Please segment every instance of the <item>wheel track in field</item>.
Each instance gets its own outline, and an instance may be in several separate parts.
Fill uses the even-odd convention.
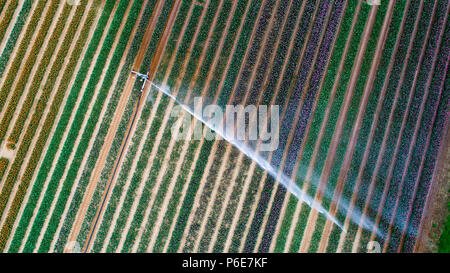
[[[147,186],[147,182],[155,160],[159,154],[159,147],[163,138],[164,130],[168,121],[169,110],[173,107],[175,101],[170,100],[167,105],[165,114],[162,114],[162,120],[158,130],[158,133],[155,138],[153,147],[147,162],[144,172],[143,179],[140,180],[139,188],[136,189],[136,196],[139,197],[139,201],[135,199],[130,209],[125,226],[121,232],[119,243],[116,249],[119,252],[123,251],[127,238],[139,204],[140,199]],[[183,26],[174,48],[173,54],[171,55],[169,63],[167,67],[171,68],[175,62],[177,53],[180,45],[183,39],[182,35],[185,31],[188,25],[188,19]],[[152,186],[152,190],[149,197],[148,203],[147,209],[151,208],[153,199],[159,188],[161,181],[160,176],[155,180],[155,184]],[[152,121],[156,115],[163,95],[158,92],[158,107],[156,107],[155,115],[148,119]],[[196,4],[191,4],[188,12],[186,18],[190,18]],[[181,75],[187,66],[186,57],[181,65]],[[163,87],[168,82],[169,73],[166,73],[162,82]],[[176,96],[178,89],[178,82],[176,86],[171,88],[174,95]],[[193,43],[190,44],[188,52],[192,52]],[[157,173],[161,175],[161,170],[165,168],[163,164]],[[193,39],[194,40],[198,33],[195,33]],[[146,218],[148,214],[144,212]],[[170,150],[171,146],[166,149]],[[146,221],[142,221],[141,225]],[[159,68],[159,61],[157,66]],[[170,34],[172,28],[170,28]]]
[[[92,60],[91,64],[82,85],[80,92],[86,89],[89,82],[89,79],[96,64],[98,58],[102,49],[102,45],[108,34],[109,27],[110,27],[114,18],[114,13],[116,12],[119,2],[117,2],[112,11],[101,40]],[[100,91],[101,85],[97,84],[93,92],[93,96],[89,104],[85,119],[84,119],[80,128],[80,132],[83,132],[85,128],[92,111],[92,107]],[[51,170],[49,172],[45,182],[45,189],[47,189],[48,184],[51,182],[52,176],[57,165],[62,151],[64,148],[64,143],[59,143],[59,147],[57,152],[54,157]],[[37,250],[44,235],[56,203],[58,198],[53,198],[51,207],[47,216],[44,222],[44,228],[41,229],[39,238],[35,245]],[[83,96],[79,96],[77,99],[77,106],[73,110],[70,118],[65,130],[64,137],[61,139],[66,139],[72,127],[78,108]],[[65,181],[65,179],[72,163],[76,152],[74,148],[71,152],[67,162],[67,166],[64,168],[64,172],[61,178],[61,181]],[[113,54],[113,50],[111,50],[108,55],[106,63],[102,69],[103,73],[99,80],[99,83],[103,82],[105,72],[110,63],[111,58]],[[55,197],[59,196],[64,183],[62,182],[58,184]],[[82,133],[79,133],[73,147],[78,147],[82,137]],[[114,49],[119,39],[119,34],[114,39],[113,46],[110,48]],[[40,204],[46,193],[45,191],[41,191],[40,200]],[[122,21],[119,30],[120,32],[126,22]],[[35,210],[37,215],[40,208],[36,206]],[[31,223],[28,229],[32,228],[34,222],[29,222]],[[76,78],[77,74],[74,73],[72,80]],[[88,147],[92,146],[92,141],[90,141]],[[109,95],[105,101],[109,100],[110,96]],[[98,123],[94,129],[94,130],[98,127]],[[85,46],[89,46],[87,42]],[[103,114],[103,107],[101,112]],[[35,218],[35,214],[33,218]]]
[[[177,164],[175,166],[175,171],[167,185],[167,190],[159,207],[162,209],[156,212],[156,224],[151,224],[157,227],[161,227],[162,223],[162,218],[165,214],[169,205],[167,202],[169,201],[169,197],[173,195],[173,189],[175,186],[182,164],[187,153],[188,148],[191,144],[188,140],[182,145],[176,149],[181,149]],[[211,26],[208,31],[208,35],[204,42],[204,46],[198,59],[194,74],[189,83],[188,92],[184,100],[185,105],[191,98],[194,87],[204,61],[206,53],[219,16],[215,16]],[[146,208],[145,217],[141,224],[141,227],[133,247],[133,252],[137,250],[144,230],[147,230],[149,224],[149,216],[155,209],[153,204],[157,194],[156,192],[151,198],[148,207]],[[191,47],[194,48],[197,42],[198,34],[204,24],[204,17],[206,14],[208,8],[204,7],[204,12],[199,21],[199,26],[196,30]],[[170,162],[171,153],[176,141],[184,141],[172,138],[165,153],[163,162]],[[162,166],[157,178],[156,181],[161,182],[167,174],[168,163],[167,163]],[[159,233],[154,230],[147,246],[151,247],[154,237]],[[167,130],[167,125],[163,122],[160,128],[161,132]],[[174,89],[178,91],[181,86],[181,81],[178,81]],[[221,9],[219,4],[215,13],[218,15]],[[179,76],[179,79],[184,78],[188,70],[183,69],[184,73],[184,77]],[[191,60],[189,56],[185,58],[186,64]],[[207,74],[212,76],[212,69],[210,69]],[[158,189],[159,194],[159,186],[155,184],[155,189]],[[210,3],[209,0],[205,5],[209,7]],[[235,1],[233,11],[237,4]],[[221,48],[222,44],[219,44],[218,48]],[[207,89],[203,88],[203,94]],[[167,112],[165,117],[168,117]]]
[[[147,183],[155,160],[159,157],[159,146],[163,140],[164,130],[168,120],[169,109],[173,107],[175,101],[171,100],[167,104],[166,110],[161,116],[161,124],[158,129],[151,152],[147,159],[143,173],[143,178],[139,180],[140,185],[136,188],[135,193],[139,200],[134,200],[126,217],[126,222],[119,234],[116,235],[121,237],[115,250],[118,252],[122,252],[135,216],[142,196],[149,185]],[[184,33],[187,28],[190,19],[194,10],[195,4],[191,3],[185,17],[188,18],[182,27],[173,49],[173,53],[169,57],[167,68],[168,69],[172,67],[177,59],[177,53],[184,38]],[[152,206],[151,201],[154,193],[160,189],[158,187],[160,180],[156,179],[154,185],[150,185],[152,189],[152,193],[150,194],[147,209]],[[151,122],[150,129],[153,125],[153,120],[157,115],[162,99],[165,95],[158,93],[158,105],[150,118]],[[162,85],[166,85],[170,74],[170,72],[163,74]],[[181,74],[187,64],[185,59],[181,65]],[[176,96],[179,88],[173,87],[172,92]],[[163,60],[161,58],[155,68],[155,73],[157,72],[156,68],[160,66]],[[168,36],[171,36],[172,30],[172,26],[168,32]],[[193,43],[188,48],[192,50]],[[113,235],[116,230],[114,228],[111,235]],[[106,249],[110,248],[111,245],[107,245]],[[141,153],[139,156],[139,160],[141,160]],[[175,20],[178,15],[176,13]],[[181,76],[179,75],[177,79]],[[141,227],[143,223],[141,222]]]
[[[89,104],[86,117],[83,121],[78,135],[74,144],[74,148],[71,152],[62,176],[60,181],[65,181],[68,172],[76,154],[76,147],[78,147],[82,137],[82,133],[86,126],[92,111],[92,107],[101,90],[101,85],[98,83],[102,83],[104,80],[105,73],[110,63],[111,58],[113,54],[113,50],[111,50],[108,55],[106,63],[102,69],[103,73],[95,87],[94,94]],[[40,234],[36,243],[34,251],[38,250],[43,237],[51,217],[59,196],[63,187],[64,183],[60,182],[57,186],[57,189],[53,198],[52,199],[48,214],[45,218],[42,229],[40,230]],[[80,90],[85,90],[88,84],[91,72],[85,77],[83,88]],[[52,175],[48,175],[45,182],[46,188],[51,183]],[[114,38],[113,44],[111,48],[114,49],[118,43],[119,35]],[[68,125],[72,124],[77,111],[73,111]],[[53,168],[58,164],[59,155],[54,157]],[[118,31],[122,30],[125,23],[123,20]],[[67,135],[70,132],[71,126],[67,126],[66,130]],[[45,198],[46,192],[42,191],[40,198]],[[64,149],[64,144],[60,144],[60,151]],[[36,214],[38,214],[40,207],[36,206]],[[96,62],[92,62],[91,67],[93,70]],[[99,46],[98,50],[98,54],[100,54],[102,46]],[[31,221],[30,230],[33,226],[35,224]],[[90,140],[88,148],[93,143]],[[115,17],[111,16],[111,23],[114,18]],[[106,38],[107,32],[106,30],[104,33]],[[110,93],[106,100],[107,101],[110,97]],[[48,173],[53,174],[54,168],[53,171]],[[82,95],[78,97],[82,99]],[[103,114],[103,107],[101,112]],[[98,124],[94,129],[97,128]]]
[[[77,177],[76,181],[78,181],[77,185],[73,187],[69,200],[71,200],[73,197],[79,184],[78,184],[82,177],[83,171],[88,160],[90,155],[88,155],[84,160],[83,164],[80,168],[80,172]],[[145,7],[141,10],[136,22],[140,22],[140,21],[145,10],[146,4],[147,6],[147,1],[141,6]],[[138,23],[134,25],[133,30],[130,35],[130,37],[134,37],[139,25]],[[123,67],[127,56],[125,53],[122,59],[121,58],[121,63],[119,67]],[[117,85],[118,78],[122,72],[116,74],[113,82]],[[92,191],[89,195],[91,199],[93,195],[96,187],[95,184],[94,187],[90,189],[88,189]],[[84,219],[85,213],[83,217],[76,216],[78,217],[76,218],[81,220],[80,227],[81,227]],[[99,122],[96,130],[94,134],[97,136],[98,130],[101,126]],[[124,52],[128,52],[131,45],[131,42],[130,42]],[[71,235],[78,236],[79,231],[74,235],[71,228]],[[70,207],[67,205],[65,215]],[[85,202],[89,205],[91,202],[91,200]],[[62,227],[60,221],[59,231]],[[107,107],[105,107],[104,111],[107,111]],[[94,141],[90,142],[93,146]],[[104,117],[104,114],[100,115]],[[87,149],[91,151],[91,148]],[[87,209],[90,207],[88,205]],[[74,224],[72,228],[76,225]],[[80,210],[77,212],[80,213]],[[70,238],[68,241],[70,242]],[[72,240],[75,241],[75,239]]]
[[[86,41],[83,46],[80,55],[78,59],[81,60],[85,54],[87,49],[89,45],[89,42],[93,35],[95,30],[95,23],[93,23],[90,27],[88,32]],[[69,84],[66,90],[71,90],[82,63],[83,62],[79,61],[75,68]],[[100,6],[96,7],[96,14],[94,17],[93,22],[98,22],[100,18],[102,9],[104,5],[104,1],[102,1]],[[77,41],[73,45],[69,50],[70,54],[72,56],[74,48],[80,37],[81,32],[83,28],[82,26],[77,32],[74,41]],[[61,105],[65,105],[69,96],[69,92],[66,92],[63,100]],[[63,110],[61,106],[55,120],[60,120]],[[87,19],[87,16],[90,11],[87,9],[84,15],[85,18],[82,20],[83,26]],[[52,127],[52,135],[55,131],[57,126],[57,122],[55,122]],[[44,150],[46,150],[49,146],[51,141],[47,138],[46,144]],[[45,156],[41,156],[40,160],[37,166],[41,166]],[[71,58],[67,58],[63,66],[65,68],[67,64]],[[81,95],[76,104],[75,110],[77,108],[81,99]],[[32,181],[36,179],[38,172],[35,172]],[[62,144],[58,152],[58,156],[62,148]],[[66,136],[62,138],[65,139],[69,130],[66,130]],[[55,84],[55,86],[59,86],[61,81],[58,81],[58,85]],[[69,126],[72,123],[73,119],[69,122]],[[55,167],[56,163],[54,163],[53,168]],[[65,213],[62,218],[64,218]]]

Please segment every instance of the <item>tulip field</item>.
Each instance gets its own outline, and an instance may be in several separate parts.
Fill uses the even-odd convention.
[[[437,207],[445,207],[437,196],[449,186],[444,174],[448,171],[449,72],[450,44],[449,1],[397,0],[383,1],[378,6],[359,0],[164,0],[10,0],[0,0],[0,252],[368,252],[414,252],[433,251],[432,225],[444,221],[436,216]],[[190,105],[195,97],[207,98],[208,103],[219,105],[279,105],[281,129],[278,148],[268,154],[268,164],[274,166],[323,208],[319,211],[298,199],[256,160],[227,140],[206,138],[207,126],[201,129],[202,139],[176,139],[172,130],[179,120],[172,114],[178,105]],[[144,81],[132,71],[146,74],[149,81]],[[191,127],[201,126],[200,120],[193,119]],[[173,97],[161,92],[162,88],[169,90]]]

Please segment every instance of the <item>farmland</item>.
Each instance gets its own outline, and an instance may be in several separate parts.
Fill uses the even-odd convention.
[[[326,0],[281,1],[267,0],[166,0],[81,0],[77,2],[60,0],[18,0],[0,2],[0,252],[74,252],[76,246],[87,252],[368,252],[375,243],[382,252],[429,252],[431,222],[443,220],[432,217],[438,206],[437,192],[445,191],[448,181],[439,178],[445,171],[448,143],[450,24],[448,20],[450,5],[449,1],[383,0],[378,7],[362,1]],[[195,97],[202,97],[209,105],[279,106],[279,132],[275,151],[261,151],[262,141],[230,142],[222,131],[219,138],[207,138],[210,131],[198,118],[190,120],[186,139],[177,139],[174,130],[194,107]],[[282,186],[283,178],[299,187],[300,196]],[[250,114],[245,124],[255,124],[257,117]],[[132,70],[148,76],[145,82]]]

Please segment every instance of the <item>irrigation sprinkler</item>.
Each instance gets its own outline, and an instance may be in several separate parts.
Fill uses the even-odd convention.
[[[145,85],[148,80],[148,76],[147,74],[143,74],[136,71],[132,70],[132,73],[136,75],[136,76],[140,78],[141,81],[143,81],[143,83],[140,90],[140,93],[142,93],[145,87]]]

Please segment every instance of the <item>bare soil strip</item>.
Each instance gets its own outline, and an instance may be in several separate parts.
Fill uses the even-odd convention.
[[[296,70],[296,75],[300,74],[301,64],[303,63],[305,54],[308,47],[308,42],[312,32],[317,16],[318,8],[316,8],[310,22],[306,36],[302,48]],[[283,186],[276,182],[272,191],[271,192],[269,204],[264,216],[263,222],[258,231],[258,236],[256,242],[261,242],[262,237],[270,214],[270,204],[273,204],[278,188]],[[285,149],[288,150],[292,142],[296,126],[298,122],[306,93],[303,89],[296,111],[292,125],[286,144]],[[284,120],[288,109],[289,102],[295,87],[296,82],[293,82],[289,88],[289,94],[283,105],[282,113],[279,120]],[[247,226],[242,241],[246,242],[258,205],[262,196],[258,194],[258,198],[254,203],[255,207],[253,209],[251,220]],[[283,170],[287,154],[285,153],[280,163],[280,170]],[[276,93],[273,97],[271,105],[275,104],[275,100],[278,95],[278,88]],[[314,65],[318,52],[315,52],[311,67]],[[308,83],[312,73],[313,69],[310,69],[307,79]],[[268,173],[265,173],[261,181],[266,181]],[[322,27],[320,41],[323,39],[324,31]],[[272,152],[268,158],[268,162],[271,162],[273,154]],[[245,244],[241,244],[241,251],[244,251]],[[280,171],[277,175],[281,175],[284,171]],[[327,11],[330,12],[331,8]],[[306,88],[307,84],[303,87]]]
[[[314,166],[315,162],[322,138],[325,132],[325,129],[337,89],[339,80],[344,66],[345,57],[349,49],[350,43],[350,39],[348,39],[345,46],[337,73],[335,79],[334,84],[330,93],[329,99],[320,130],[317,139],[313,154],[311,158],[310,165],[311,166]],[[293,233],[297,224],[297,218],[302,207],[306,205],[302,202],[298,202],[297,205],[294,221],[291,223],[291,227],[286,244],[287,248],[293,238]],[[312,174],[312,170],[310,166],[307,173],[303,190],[305,192],[310,188],[309,182]],[[350,31],[352,33],[355,26],[356,22],[355,18],[358,16],[361,4],[359,3],[355,12],[354,17]],[[318,92],[322,92],[321,88]],[[323,85],[323,78],[322,83]]]
[[[227,206],[232,200],[230,200],[232,191],[235,187],[237,177],[240,173],[240,167],[236,167],[233,173],[230,184],[227,188],[219,216],[214,229],[214,232],[209,242],[209,252],[213,251],[213,246],[212,242],[216,242],[217,238],[218,232],[221,226],[225,215],[225,211]],[[291,2],[284,18],[281,29],[278,33],[276,41],[274,48],[278,48],[281,41],[282,32],[286,26],[286,24],[292,4]],[[206,220],[200,232],[200,235],[195,249],[199,250],[199,243],[205,232]],[[271,68],[269,65],[267,72],[264,77],[264,84],[261,86],[266,86],[269,78]],[[241,166],[244,157],[243,153],[240,153],[235,166]],[[276,53],[274,53],[270,58],[270,64],[273,63]],[[261,104],[262,92],[258,98],[258,104]],[[245,97],[243,101],[247,101],[248,97],[248,90]],[[255,76],[254,74],[250,82],[253,83]],[[267,41],[265,38],[264,45],[267,46]],[[230,151],[227,151],[227,159],[231,150],[231,148]],[[219,183],[219,176],[215,183]],[[260,56],[257,63],[259,64],[261,56]],[[252,84],[249,84],[248,88],[251,88]],[[251,117],[252,121],[255,117]],[[270,30],[273,27],[269,27]],[[227,160],[223,161],[226,162]]]
[[[75,241],[82,223],[84,217],[80,219],[79,216],[81,211],[89,206],[89,203],[85,204],[85,198],[80,206],[80,209],[74,222],[68,241]],[[74,194],[82,173],[82,171],[87,162],[88,156],[90,155],[86,154],[83,159],[82,163],[77,175],[76,184],[72,189],[70,200]],[[119,2],[117,2],[114,7],[111,13],[108,23],[107,27],[106,27],[102,38],[106,37],[110,25],[112,21]],[[99,82],[103,82],[104,75],[105,69],[111,65],[111,58],[114,51],[115,50],[111,50],[110,54],[104,67],[103,70],[102,76]],[[117,83],[120,73],[116,73],[110,88],[112,89]],[[101,125],[101,121],[96,126],[92,135],[96,136]],[[108,105],[111,98],[113,92],[108,92],[108,97],[106,98],[105,105]],[[120,27],[117,33],[121,33],[126,22],[126,17],[122,22]],[[120,63],[118,64],[121,68],[124,63],[126,58],[126,54],[124,54],[121,59]],[[117,35],[112,48],[115,48],[120,39],[120,35]],[[100,115],[102,118],[105,114],[107,107],[103,107]],[[127,8],[126,14],[128,14],[131,7],[134,3],[130,3]],[[88,146],[88,150],[91,150],[94,141],[91,141]],[[68,202],[64,213],[66,213],[69,206],[70,202]],[[135,26],[130,36],[133,36],[136,30]],[[126,48],[125,52],[130,48],[130,43]],[[74,233],[74,228],[78,228],[78,232]],[[61,222],[59,225],[59,229],[61,228],[63,223]],[[92,198],[92,195],[89,195],[89,198]],[[79,145],[76,143],[75,147]],[[100,50],[101,46],[97,49]],[[98,88],[101,86],[99,84]],[[87,74],[90,75],[91,73]],[[95,190],[95,184],[94,187]]]
[[[18,49],[23,37],[21,36],[19,40],[17,40],[15,49],[10,56],[8,63],[3,73],[0,83],[0,87],[2,87],[11,69],[12,64],[16,58],[19,58],[16,53]],[[20,60],[20,65],[18,71],[14,77],[14,81],[10,89],[13,90],[17,84],[19,77],[23,72],[25,62],[29,57],[30,55],[36,53],[31,52],[32,46],[29,46],[25,52],[24,56]],[[35,29],[31,39],[29,45],[33,45],[40,30],[44,21],[45,15],[47,14],[51,1],[47,1],[46,5],[42,12],[41,20],[39,20],[38,24]],[[7,107],[3,107],[3,108],[0,112],[0,116],[3,117],[6,111]],[[9,101],[12,96],[13,92],[10,92],[6,101]],[[25,26],[22,31],[22,35],[26,32]],[[32,16],[30,15],[27,22],[28,23]]]
[[[64,37],[72,19],[76,9],[72,9],[70,14],[69,19],[66,23],[65,30],[62,32],[61,37],[55,50],[55,54],[53,54],[52,59],[49,65],[49,68],[53,65],[56,57],[57,56],[56,52],[59,52],[62,43],[64,39]],[[24,165],[25,167],[31,156],[37,141],[37,137],[33,139],[25,159],[23,167]],[[28,127],[32,117],[31,113],[33,113],[37,103],[36,99],[33,106],[31,109],[30,114],[24,124],[24,128]],[[41,117],[35,136],[38,136],[40,132],[45,121],[45,119]],[[57,79],[55,82],[54,86],[59,86],[63,75],[63,73],[59,73]],[[26,204],[28,202],[29,192],[31,192],[32,187],[30,186],[27,190],[26,198],[24,199],[23,204]],[[52,69],[48,69],[42,81],[41,86],[47,81],[49,72]],[[42,117],[46,116],[49,110],[51,104],[49,103],[45,107]],[[19,212],[19,216],[21,216],[22,212],[26,205],[23,205]],[[34,179],[37,175],[38,171],[35,171],[33,175]],[[41,91],[37,92],[37,97],[41,96]],[[21,217],[16,217],[16,223],[20,220]],[[56,92],[57,88],[53,88],[52,92]],[[43,156],[41,156],[39,161],[43,161]],[[66,57],[65,63],[67,63],[69,59]],[[9,239],[11,240],[13,236],[10,236]],[[8,136],[10,133],[8,131]],[[78,29],[81,30],[81,28]]]
[[[167,123],[170,111],[176,102],[170,100],[166,106],[166,110],[163,116],[164,117],[159,128],[158,133],[155,138],[152,150],[147,162],[143,177],[140,182],[139,188],[136,195],[140,198],[145,188],[150,175],[151,170],[158,153],[160,144],[163,138],[164,129]],[[116,251],[122,251],[125,244],[126,237],[130,228],[139,204],[140,199],[135,199],[131,207],[126,224],[121,234],[119,245]],[[174,50],[174,54],[171,55],[167,67],[173,67],[176,59],[176,53],[181,45],[182,37],[187,27],[187,21],[181,28],[180,35],[175,44]],[[186,18],[190,18],[193,12],[194,5],[191,5],[187,13]],[[162,81],[163,87],[167,84],[169,73],[166,73]],[[158,93],[158,107],[156,103],[154,108],[158,108],[162,98],[165,95]],[[171,90],[176,97],[179,87],[175,86]],[[180,71],[184,71],[186,63],[182,62]],[[164,59],[160,59],[155,69],[155,74],[157,68]],[[153,187],[152,193],[158,189],[158,185],[151,186]],[[170,37],[172,29],[168,33]],[[152,205],[150,201],[148,209]],[[152,121],[154,116],[150,117]],[[192,46],[188,51],[192,50]],[[158,184],[161,181],[157,181]],[[150,198],[151,201],[152,196]]]
[[[89,105],[86,117],[88,117],[91,115],[93,107],[92,107],[95,102],[95,98],[99,95],[101,86],[101,84],[104,80],[106,70],[110,63],[113,52],[112,50],[108,56],[107,60],[103,68],[103,72],[95,88],[94,95]],[[66,167],[62,176],[61,181],[65,181],[68,172],[75,156],[75,150],[73,150],[70,156]],[[41,231],[39,239],[36,243],[37,247],[39,245],[41,240],[49,221],[50,217],[49,218],[50,212],[44,223],[44,227]],[[82,137],[82,134],[79,134],[75,142],[74,147],[78,147]],[[64,183],[59,183],[55,196],[59,196],[61,190]],[[88,122],[88,118],[85,118],[82,124],[81,128],[84,130]],[[51,209],[48,211],[53,211],[54,207],[56,203],[56,197],[52,201]],[[117,35],[113,44],[113,49],[117,45],[119,38]],[[53,176],[49,175],[46,180],[46,184],[47,186]],[[124,27],[124,21],[122,21],[119,31]],[[41,192],[41,198],[43,198],[46,192]],[[71,127],[67,125],[67,130],[69,131]],[[85,80],[85,85],[90,81]],[[54,164],[57,164],[58,160],[55,160]],[[73,114],[77,113],[73,110]],[[36,247],[35,252],[39,248]],[[61,150],[64,145],[61,145]],[[86,87],[84,85],[83,89]]]
[[[165,213],[168,206],[169,197],[173,194],[173,190],[186,154],[189,146],[191,142],[186,141],[181,148],[182,150],[176,166],[174,174],[171,179],[168,190],[164,197],[163,205],[161,207],[162,211],[157,212],[157,221],[160,223]],[[217,23],[217,16],[216,16],[209,31],[208,36],[204,43],[205,46],[203,47],[194,75],[191,80],[189,88],[185,98],[185,104],[191,99],[191,91],[193,90],[193,86],[200,72],[201,65],[203,62],[211,37],[214,29]],[[151,198],[145,213],[145,218],[141,225],[134,247],[133,246],[134,251],[137,251],[138,243],[139,242],[143,232],[150,223],[147,222],[150,215],[150,209],[153,209],[153,202],[156,192]],[[182,141],[172,138],[167,149],[163,162],[165,162],[160,171],[157,181],[161,181],[166,174],[171,154],[176,141]],[[199,31],[203,23],[203,19],[207,12],[206,8],[199,21],[199,26],[196,31],[191,48],[194,46]],[[163,130],[167,129],[166,123],[163,122],[160,128],[165,128]],[[178,81],[175,90],[179,88],[181,81]],[[159,183],[155,185],[155,189],[159,188]],[[208,75],[211,75],[213,70],[211,68]],[[157,232],[153,232],[152,235],[157,235]],[[209,6],[209,0],[205,5]],[[233,11],[237,3],[235,1]],[[186,56],[186,60],[190,59]],[[160,224],[154,226],[160,226]]]
[[[183,149],[180,155],[180,159],[177,164],[175,172],[170,183],[170,187],[167,194],[164,199],[162,207],[162,210],[159,214],[155,224],[156,227],[161,227],[162,225],[163,218],[166,214],[170,199],[173,194],[173,189],[174,187],[185,157],[187,153],[188,148],[191,144],[188,142],[184,144]],[[216,68],[218,59],[217,57],[223,49],[225,38],[230,26],[230,20],[228,20],[227,25],[220,40],[216,54],[208,74],[207,78],[206,83],[210,82],[213,76],[212,72]],[[149,252],[151,252],[155,242],[158,232],[154,231],[152,234],[147,250]],[[195,79],[199,76],[200,66],[198,66],[190,85],[189,90],[192,90],[196,81]],[[196,162],[200,152],[202,146],[204,142],[203,137],[196,150],[195,159],[193,162]],[[189,174],[186,181],[190,181],[192,175],[196,164],[192,164]],[[235,9],[236,11],[237,1],[234,1],[232,9],[229,18],[233,16]],[[184,184],[182,198],[181,196],[180,201],[184,197],[187,189],[187,183]],[[207,86],[201,91],[203,95],[207,89],[208,90]],[[181,201],[178,205],[178,212],[182,203]],[[170,227],[173,227],[174,222],[172,222]],[[210,37],[208,40],[205,44],[209,43]],[[171,236],[172,232],[169,232],[169,237]],[[176,215],[173,219],[177,219]]]
[[[317,96],[314,102],[311,113],[314,113],[316,110],[318,102],[318,98],[322,90],[325,80],[326,72],[330,62],[331,58],[328,58],[326,62],[324,72],[320,80],[319,86],[317,90]],[[279,234],[282,226],[284,217],[286,212],[288,203],[290,198],[292,198],[292,194],[288,192],[283,204],[282,210],[280,214],[280,219],[277,224],[275,234]],[[301,161],[306,144],[306,138],[302,143],[299,152],[293,174],[292,173],[291,179],[295,180],[297,176],[298,171],[300,167]],[[294,213],[293,219],[291,222],[286,242],[292,241],[293,231],[292,227],[299,221],[298,220],[299,213]],[[309,132],[312,125],[313,116],[308,122],[304,135],[305,137],[309,135]],[[342,21],[342,18],[338,23],[335,34],[332,44],[336,42]],[[270,248],[270,252],[275,251],[275,245],[277,240],[277,236],[273,236]],[[344,13],[348,2],[344,2],[342,9],[342,14]],[[296,209],[295,211],[298,211],[300,207],[302,202],[297,202]],[[288,244],[285,242],[284,251],[282,252],[286,252],[288,248]],[[332,50],[330,50],[330,57],[332,53]],[[306,192],[307,184],[304,189]],[[316,55],[315,59],[318,57]]]

